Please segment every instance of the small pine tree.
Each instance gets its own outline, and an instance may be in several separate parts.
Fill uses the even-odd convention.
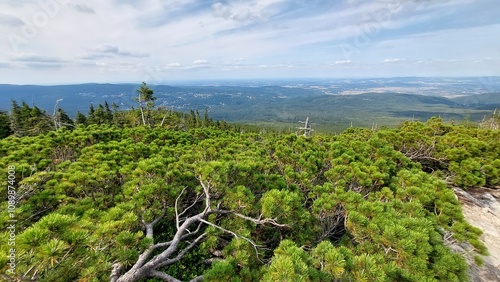
[[[75,121],[76,125],[85,125],[87,121],[87,120],[86,116],[79,111],[78,111],[76,115]]]
[[[10,127],[10,120],[8,114],[4,111],[0,111],[0,139],[7,137],[13,133]]]
[[[47,113],[36,106],[32,108],[25,102],[23,100],[20,107],[16,101],[12,101],[12,107],[10,121],[11,125],[10,127],[13,132],[15,136],[19,137],[28,136],[33,136],[45,133],[53,129],[52,119]]]
[[[12,101],[11,106],[10,125],[11,130],[15,133],[13,134],[19,135],[19,133],[21,129],[21,109],[17,101],[13,100]]]
[[[58,111],[59,118],[62,126],[70,127],[74,126],[74,122],[62,108],[59,108]]]
[[[113,114],[111,110],[107,101],[106,100],[104,105],[105,113],[105,119],[106,123],[111,124],[113,121]]]
[[[147,125],[152,128],[152,120],[151,111],[154,107],[155,105],[154,101],[156,101],[157,97],[154,97],[154,91],[148,87],[146,83],[144,82],[143,82],[139,90],[137,90],[138,96],[135,100],[138,102],[140,111],[141,111],[141,115],[143,123],[143,125]]]
[[[94,104],[90,104],[88,113],[86,121],[86,125],[95,124],[97,123],[97,120],[95,114],[95,109],[93,105]]]
[[[107,122],[105,109],[104,109],[103,105],[99,104],[96,110],[95,111],[95,115],[96,123],[99,124],[106,124]]]

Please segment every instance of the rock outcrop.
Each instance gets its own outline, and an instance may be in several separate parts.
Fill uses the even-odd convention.
[[[461,252],[465,255],[470,266],[470,275],[471,281],[476,282],[491,281],[496,282],[500,281],[500,189],[478,188],[468,189],[467,191],[457,188],[453,188],[462,206],[463,213],[467,221],[472,225],[482,230],[483,234],[480,239],[486,246],[490,256],[484,256],[484,266],[478,267],[474,261],[473,256],[470,252],[471,247],[462,244],[450,246],[455,251]]]

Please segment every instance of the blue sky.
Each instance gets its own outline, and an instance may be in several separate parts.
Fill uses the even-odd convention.
[[[403,76],[500,76],[500,7],[497,0],[382,0],[376,1],[354,0],[228,0],[224,1],[174,0],[170,1],[152,0],[1,0],[0,8],[0,83],[27,84],[60,84],[90,82],[146,82],[154,84],[185,80],[215,79],[302,78],[392,77]]]

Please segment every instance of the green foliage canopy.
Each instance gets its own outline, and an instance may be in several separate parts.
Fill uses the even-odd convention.
[[[458,202],[449,186],[498,185],[500,150],[498,131],[444,124],[437,118],[425,123],[405,123],[400,128],[377,131],[352,128],[337,136],[316,136],[309,138],[286,135],[244,133],[207,126],[195,127],[187,130],[166,124],[166,128],[141,126],[120,128],[110,122],[100,125],[78,126],[72,130],[64,128],[45,134],[21,137],[11,136],[0,140],[0,178],[5,184],[8,166],[15,166],[18,186],[17,233],[16,249],[18,253],[17,278],[32,277],[38,281],[97,281],[108,280],[116,262],[122,267],[118,272],[123,273],[134,265],[140,256],[155,242],[168,242],[176,232],[176,210],[185,210],[185,216],[193,215],[203,209],[202,183],[210,183],[210,208],[231,211],[223,214],[210,214],[200,227],[206,235],[196,248],[187,249],[181,260],[157,270],[185,281],[202,275],[206,281],[332,281],[467,281],[467,267],[461,255],[452,252],[446,245],[449,236],[460,242],[469,242],[479,254],[486,254],[484,246],[477,240],[481,232],[465,222]],[[0,251],[0,267],[5,273],[9,249],[3,233]],[[154,229],[154,236],[148,238],[146,224],[160,218]],[[268,220],[281,224],[275,226],[262,224],[247,218]],[[2,213],[0,225],[6,227],[8,216]],[[187,247],[190,241],[181,241],[180,250]]]

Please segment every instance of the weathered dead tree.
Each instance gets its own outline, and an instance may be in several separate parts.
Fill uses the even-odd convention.
[[[305,121],[299,121],[300,123],[304,123],[304,126],[302,127],[297,127],[298,131],[296,133],[298,136],[299,132],[303,132],[302,136],[303,135],[305,137],[309,137],[314,130],[313,130],[309,121],[309,117],[307,117]]]
[[[59,114],[58,113],[58,106],[59,102],[63,100],[64,99],[58,99],[55,104],[53,112],[53,117],[54,129],[57,130],[61,127],[61,119]]]
[[[497,113],[497,109],[496,108],[491,117],[487,119],[486,116],[485,116],[480,124],[481,129],[482,128],[494,130],[499,130],[500,128],[500,113]]]
[[[175,215],[176,233],[170,241],[166,242],[153,242],[150,247],[140,254],[134,265],[128,270],[122,273],[123,267],[120,263],[115,263],[111,272],[110,281],[115,282],[127,282],[138,281],[145,278],[158,278],[165,281],[176,282],[181,282],[177,278],[170,276],[160,270],[179,261],[193,248],[206,238],[207,233],[204,230],[206,226],[211,226],[244,240],[250,243],[257,252],[259,246],[250,239],[239,235],[216,224],[208,221],[209,214],[232,215],[239,217],[257,224],[270,224],[280,227],[286,227],[286,225],[277,223],[274,219],[253,218],[233,211],[216,208],[211,207],[211,191],[212,186],[211,182],[204,182],[199,176],[199,180],[203,190],[188,206],[179,212],[179,200],[187,188],[183,189],[175,201]],[[166,211],[166,206],[162,214],[151,222],[143,222],[147,238],[154,240],[153,227],[164,218]],[[201,202],[205,203],[202,211],[193,215],[187,215],[194,206]],[[190,281],[201,281],[204,277],[198,276]],[[179,248],[182,242],[188,242],[187,246]],[[153,252],[157,254],[153,256]]]
[[[141,96],[141,94],[139,93],[137,98],[136,99],[137,103],[138,102],[141,115],[142,120],[142,124],[145,126],[147,124],[146,122],[146,118],[145,118],[143,102]]]

